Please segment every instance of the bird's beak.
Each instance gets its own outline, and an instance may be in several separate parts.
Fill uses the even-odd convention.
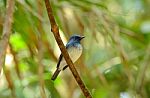
[[[81,39],[85,38],[85,36],[81,36]]]

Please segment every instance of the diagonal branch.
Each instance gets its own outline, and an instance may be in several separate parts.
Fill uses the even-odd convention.
[[[10,38],[12,23],[13,19],[13,15],[15,4],[15,0],[7,0],[6,16],[4,22],[2,34],[3,34],[0,40],[0,74],[1,72],[2,66],[4,65],[4,61],[7,45],[8,47],[9,36]]]
[[[49,0],[45,0],[45,4],[47,9],[47,14],[48,12],[49,19],[51,26],[51,31],[52,31],[58,45],[66,61],[69,66],[69,68],[71,71],[73,75],[81,89],[84,94],[85,97],[88,98],[92,98],[92,97],[90,93],[81,79],[77,71],[74,66],[73,62],[72,62],[66,49],[63,43],[59,34],[59,29],[56,23],[53,15],[51,6]]]

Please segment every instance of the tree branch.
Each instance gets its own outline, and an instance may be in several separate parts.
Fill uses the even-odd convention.
[[[51,31],[52,31],[58,45],[66,61],[69,66],[69,68],[71,71],[73,75],[81,89],[84,94],[85,97],[88,98],[92,98],[92,97],[90,93],[81,79],[77,71],[74,66],[73,62],[72,62],[66,49],[63,43],[59,34],[59,29],[56,23],[53,15],[51,6],[49,0],[45,0],[45,4],[47,9],[47,14],[48,12],[49,19],[51,26]]]
[[[1,72],[2,66],[4,65],[4,61],[7,45],[8,47],[8,43],[11,32],[12,22],[13,18],[13,14],[14,10],[15,2],[14,0],[7,0],[7,4],[6,8],[7,6],[6,11],[6,15],[4,23],[3,29],[2,33],[3,31],[2,35],[3,34],[0,41],[0,74]]]

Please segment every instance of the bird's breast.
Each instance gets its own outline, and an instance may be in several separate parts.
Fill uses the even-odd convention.
[[[68,52],[70,57],[74,64],[75,61],[76,62],[81,55],[82,53],[82,46],[80,45],[76,46],[75,46],[68,49]]]
[[[80,45],[73,46],[68,48],[67,50],[71,59],[73,63],[77,61],[81,55],[82,54],[82,50],[83,50],[82,46],[79,44]],[[62,58],[62,60],[60,64],[60,68],[61,70],[64,66],[68,65],[67,64],[64,58]]]

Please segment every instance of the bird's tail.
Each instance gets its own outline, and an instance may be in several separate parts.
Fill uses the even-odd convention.
[[[55,80],[59,74],[61,70],[60,70],[58,67],[51,78],[51,80]]]

